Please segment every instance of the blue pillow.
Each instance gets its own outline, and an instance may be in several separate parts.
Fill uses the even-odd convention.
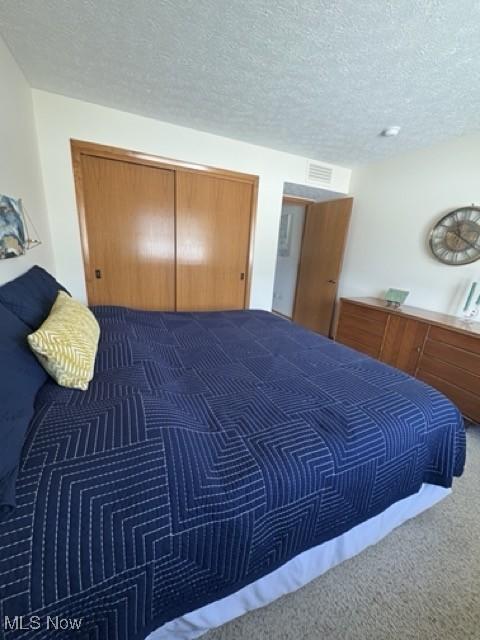
[[[49,273],[39,266],[35,266],[22,275],[0,287],[0,302],[32,329],[37,330],[48,315],[55,300],[59,290],[66,291]]]
[[[26,337],[31,331],[30,327],[23,322],[0,303],[0,519],[12,511],[15,506],[15,483],[23,445],[28,427],[33,415],[35,398],[39,389],[46,381],[48,376],[28,347]]]

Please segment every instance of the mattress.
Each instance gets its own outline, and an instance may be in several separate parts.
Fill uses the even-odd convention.
[[[454,476],[462,473],[465,456],[465,438],[462,419],[457,409],[440,393],[403,373],[266,312],[168,313],[142,312],[116,307],[95,308],[102,331],[94,378],[87,392],[63,389],[50,382],[41,389],[25,446],[17,484],[18,506],[12,518],[0,523],[0,617],[39,616],[40,629],[24,629],[21,638],[71,637],[72,630],[45,629],[48,619],[81,620],[80,638],[143,640],[153,629],[236,592],[280,568],[296,556],[342,534],[385,511],[391,505],[418,492],[424,483],[449,488]],[[18,631],[6,629],[5,638],[18,637]]]

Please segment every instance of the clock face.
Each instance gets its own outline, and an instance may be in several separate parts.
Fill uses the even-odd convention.
[[[439,220],[431,232],[430,237],[430,247],[434,256],[443,263],[451,265],[463,265],[471,263],[480,258],[480,208],[471,206],[457,209],[449,213]]]

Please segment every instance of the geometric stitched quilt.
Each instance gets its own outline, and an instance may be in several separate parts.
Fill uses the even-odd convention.
[[[164,623],[232,593],[279,567],[297,554],[334,537],[385,510],[391,504],[418,491],[424,482],[450,487],[454,475],[462,474],[465,457],[465,436],[460,412],[440,393],[400,371],[264,311],[193,313],[143,312],[116,307],[95,307],[101,330],[95,375],[86,392],[62,388],[49,380],[39,392],[18,475],[16,511],[0,525],[0,621],[9,620],[3,638],[42,639],[139,640]],[[57,619],[80,623],[80,628],[54,628]],[[18,630],[20,615],[28,629]]]

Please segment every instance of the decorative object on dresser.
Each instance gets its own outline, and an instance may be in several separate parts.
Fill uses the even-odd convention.
[[[399,308],[406,300],[409,294],[409,291],[401,290],[397,289],[389,288],[385,295],[385,300],[388,307]]]
[[[458,266],[472,263],[480,258],[480,208],[473,205],[459,208],[450,212],[441,218],[430,232],[429,242],[431,251],[437,259],[445,264]]]
[[[480,419],[480,323],[467,324],[461,319],[449,315],[407,306],[397,310],[387,307],[385,302],[374,298],[360,298],[348,299],[342,298],[335,336],[336,340],[406,372],[438,389],[453,401],[467,417],[478,423]]]
[[[466,298],[465,304],[462,309],[463,318],[465,323],[469,324],[475,321],[479,313],[480,301],[480,294],[476,299],[474,298],[478,283],[474,281],[470,286],[468,294]]]

